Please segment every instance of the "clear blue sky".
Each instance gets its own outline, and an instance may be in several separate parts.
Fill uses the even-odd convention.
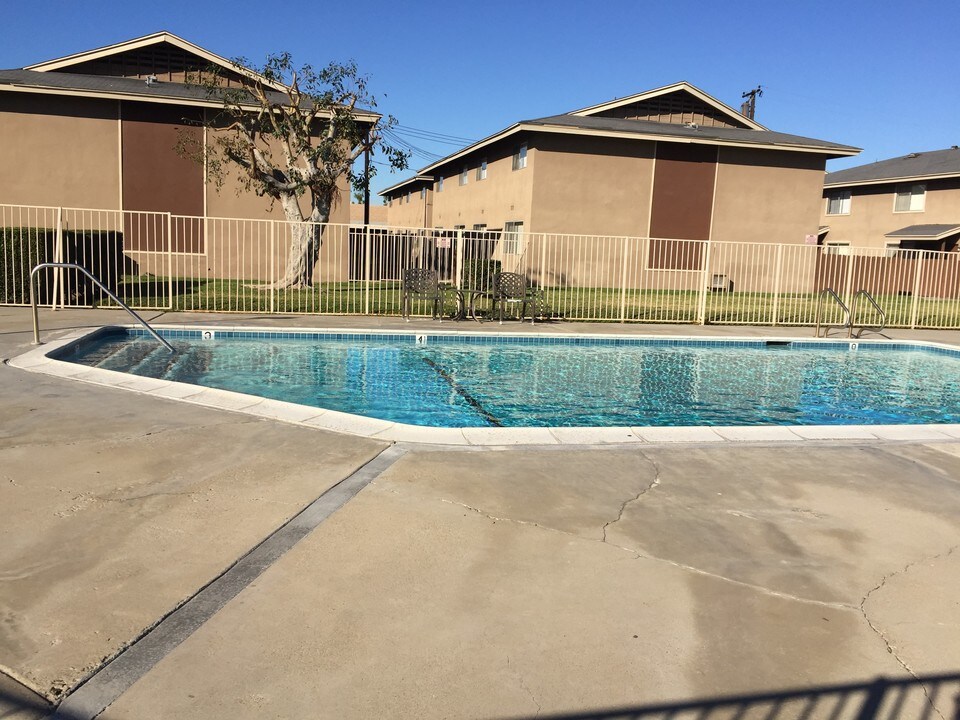
[[[683,80],[738,108],[741,93],[759,84],[764,88],[756,119],[771,129],[862,147],[861,156],[830,162],[829,170],[960,143],[960,76],[957,45],[960,28],[960,4],[954,0],[868,1],[749,0],[730,3],[695,0],[659,2],[612,0],[538,2],[493,0],[475,2],[342,2],[290,0],[275,2],[169,0],[162,2],[36,0],[5,4],[0,67],[13,68],[166,29],[223,56],[261,59],[270,51],[290,50],[297,62],[322,65],[331,60],[354,60],[370,78],[382,112],[395,115],[403,127],[479,140],[519,120],[550,115]],[[447,154],[457,147],[406,135],[407,140],[430,153]],[[381,168],[377,189],[402,179]],[[413,169],[428,164],[427,158],[412,157]]]

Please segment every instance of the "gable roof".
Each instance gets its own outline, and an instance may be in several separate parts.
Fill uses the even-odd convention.
[[[567,115],[582,116],[594,116],[617,108],[650,100],[670,94],[686,94],[717,111],[732,122],[737,125],[756,130],[767,130],[764,126],[750,119],[696,87],[684,81],[595,105],[566,113]]]
[[[57,71],[70,72],[85,63],[123,55],[148,48],[156,49],[164,45],[177,49],[195,57],[207,65],[215,65],[242,76],[259,81],[268,87],[282,91],[283,85],[271,81],[259,74],[166,31],[162,31],[111,45],[25,66],[24,70],[43,72]]]
[[[833,172],[825,176],[825,187],[840,187],[858,185],[883,184],[884,183],[960,176],[960,148],[954,146],[944,150],[911,153],[907,155]]]

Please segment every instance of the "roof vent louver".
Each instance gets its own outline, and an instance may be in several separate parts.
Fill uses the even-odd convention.
[[[147,86],[154,86],[159,84],[158,78],[154,75],[148,75],[145,82]]]
[[[695,122],[688,122],[684,124],[684,127],[694,130],[699,130],[699,124]]]
[[[911,153],[906,156],[908,158],[915,158],[919,156],[919,153]]]

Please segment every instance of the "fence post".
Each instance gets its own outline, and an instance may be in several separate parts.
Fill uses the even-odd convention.
[[[269,274],[270,282],[269,305],[269,311],[272,315],[276,310],[276,296],[279,291],[275,286],[277,281],[276,276],[276,220],[269,220],[270,233],[269,256]]]
[[[462,276],[463,272],[464,240],[464,229],[458,229],[456,239],[456,251],[454,260],[455,264],[453,279],[454,286],[459,289],[463,287]]]
[[[622,267],[620,283],[620,322],[624,323],[626,319],[626,290],[629,250],[628,237],[624,235],[621,250],[621,259]]]
[[[167,253],[168,265],[168,297],[167,310],[173,310],[174,304],[174,280],[173,257],[173,236],[172,213],[167,212],[167,237],[168,249]]]
[[[63,268],[57,268],[54,275],[51,301],[53,310],[57,310],[57,300],[58,294],[60,299],[60,306],[65,309],[65,293],[64,272]],[[58,206],[57,210],[56,229],[53,261],[57,263],[63,262],[63,208]]]
[[[369,227],[364,224],[363,229],[364,261],[364,315],[370,315],[370,295],[372,275],[371,246],[369,235]]]
[[[773,311],[773,320],[772,325],[777,327],[778,321],[780,298],[781,284],[782,262],[783,244],[779,243],[777,246],[775,266],[774,292]]]
[[[706,240],[703,245],[703,249],[701,258],[702,266],[702,279],[698,304],[697,321],[699,325],[706,325],[706,307],[707,295],[709,287],[710,264],[712,245],[712,241]]]
[[[916,251],[916,265],[913,290],[912,293],[912,304],[910,322],[911,329],[915,329],[917,324],[921,291],[922,269],[925,251]]]

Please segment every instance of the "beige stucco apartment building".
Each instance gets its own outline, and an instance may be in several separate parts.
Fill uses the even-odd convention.
[[[858,148],[771,131],[687,83],[683,82],[552,117],[521,121],[424,168],[415,175],[380,192],[388,204],[388,223],[393,226],[502,231],[783,243],[803,243],[816,234],[826,159],[858,154]]]
[[[203,73],[212,65],[221,67],[223,82],[242,85],[256,74],[168,32],[159,33],[17,69],[0,71],[0,139],[0,204],[165,212],[183,216],[283,219],[281,208],[245,189],[231,176],[220,189],[205,180],[202,166],[174,150],[181,133],[203,139],[201,123],[223,106],[203,88],[187,82],[188,76]],[[333,209],[332,222],[349,223],[349,201],[347,197]],[[267,87],[283,88],[260,77]]]
[[[876,250],[889,257],[896,256],[900,250],[920,250],[949,251],[957,248],[960,237],[960,148],[954,146],[948,149],[926,152],[915,152],[904,156],[850,168],[828,174],[824,184],[820,228],[823,243],[840,254],[855,252],[844,248],[866,248]]]

